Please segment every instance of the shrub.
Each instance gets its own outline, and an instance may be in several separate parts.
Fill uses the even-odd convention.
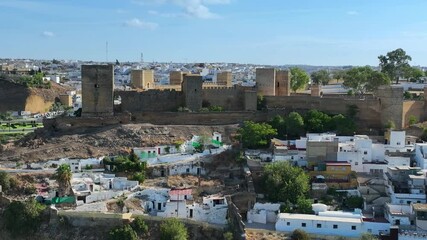
[[[147,224],[145,222],[142,217],[136,217],[132,223],[131,225],[132,227],[138,235],[143,235],[147,234],[149,229]]]
[[[187,240],[188,236],[188,234],[187,229],[183,223],[178,220],[174,218],[171,218],[164,221],[163,222],[160,226],[160,240]]]
[[[8,173],[3,171],[0,171],[0,185],[2,186],[2,190],[5,191],[9,190],[10,188],[10,177]]]
[[[308,234],[304,231],[300,229],[297,229],[293,231],[290,237],[291,237],[292,240],[310,240],[310,238]]]
[[[127,225],[126,225],[122,227],[113,228],[109,233],[109,239],[112,240],[125,240],[123,239],[130,240],[137,240],[138,238],[137,234],[136,233],[132,228],[131,226]]]
[[[32,199],[25,202],[15,201],[8,205],[3,213],[2,218],[4,221],[4,225],[6,229],[10,232],[12,236],[28,236],[38,230],[41,224],[42,220],[41,213],[46,207]]]

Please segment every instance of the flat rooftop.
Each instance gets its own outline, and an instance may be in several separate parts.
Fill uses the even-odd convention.
[[[337,222],[356,223],[360,223],[363,221],[359,218],[337,217],[322,216],[306,214],[296,214],[284,213],[280,213],[278,217],[280,218],[278,219],[293,220],[303,220],[314,221],[312,220],[318,221]]]

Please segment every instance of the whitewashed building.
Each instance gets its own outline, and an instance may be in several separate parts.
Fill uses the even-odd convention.
[[[275,223],[277,220],[278,213],[280,212],[280,204],[270,203],[255,203],[253,209],[249,210],[247,213],[247,221],[250,223],[260,223],[264,224],[269,223]]]
[[[369,232],[375,235],[379,235],[381,233],[388,233],[390,228],[390,223],[383,221],[375,221],[371,219],[365,218],[360,214],[356,213],[349,213],[334,211],[327,211],[326,214],[320,214],[323,212],[319,212],[319,215],[301,214],[280,213],[275,226],[276,231],[291,232],[298,228],[303,230],[310,234],[332,236],[339,236],[353,238],[360,237],[362,233]]]
[[[416,166],[420,167],[422,169],[427,169],[427,143],[416,143],[415,146],[415,156]]]

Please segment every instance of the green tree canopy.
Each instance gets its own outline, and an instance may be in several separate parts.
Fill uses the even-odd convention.
[[[289,138],[297,138],[301,136],[304,132],[304,129],[305,127],[303,118],[299,113],[295,112],[291,112],[286,119],[285,123],[286,127],[286,131]]]
[[[380,65],[381,71],[381,72],[385,73],[389,78],[390,79],[396,81],[396,84],[399,83],[399,78],[404,76],[405,73],[410,66],[409,63],[412,59],[403,49],[399,48],[395,50],[390,52],[388,52],[385,56],[381,54],[378,58],[380,62],[379,67]]]
[[[57,181],[59,186],[59,196],[63,196],[68,195],[70,191],[69,191],[71,187],[71,183],[70,183],[72,176],[72,174],[70,166],[67,164],[61,164],[57,169],[54,175],[54,177]]]
[[[41,214],[45,207],[33,199],[24,202],[18,201],[14,201],[6,207],[5,211],[3,212],[2,219],[4,219],[4,225],[6,229],[10,232],[12,236],[28,236],[38,230],[41,224],[42,220]]]
[[[312,82],[316,84],[327,85],[329,82],[331,78],[328,72],[328,71],[323,69],[312,73],[311,76]]]
[[[332,77],[334,79],[338,82],[338,81],[343,80],[344,77],[346,72],[345,70],[337,70],[333,72]]]
[[[364,94],[367,92],[371,92],[377,90],[380,85],[390,84],[390,79],[384,74],[380,72],[374,71],[369,65],[364,67],[356,67],[351,69],[347,71],[344,77],[344,81],[343,86],[353,89],[355,93],[360,94]]]
[[[308,74],[303,70],[299,68],[295,67],[291,68],[290,67],[291,77],[291,89],[295,92],[300,89],[303,89],[308,83],[310,79]]]
[[[415,82],[421,80],[421,79],[424,75],[424,73],[420,68],[416,67],[409,67],[404,70],[406,70],[404,75],[406,79],[412,82]]]
[[[267,194],[269,200],[273,202],[283,202],[288,203],[297,204],[299,199],[304,199],[309,189],[309,178],[306,174],[301,168],[293,166],[288,162],[274,162],[276,163],[269,164],[264,167],[264,181],[265,187]]]
[[[306,129],[308,132],[319,133],[325,132],[331,130],[332,130],[331,121],[331,117],[328,115],[322,112],[312,109],[306,114],[305,119],[305,123]]]
[[[186,228],[184,224],[175,218],[170,218],[165,220],[164,220],[162,224],[160,226],[160,240],[187,240],[188,236],[187,228]]]
[[[347,118],[341,114],[339,114],[334,116],[333,116],[331,120],[331,124],[333,125],[333,130],[334,128],[337,134],[338,135],[354,135],[354,133],[356,130],[356,126],[353,120]]]
[[[287,134],[286,127],[286,119],[279,115],[276,115],[274,118],[269,121],[269,123],[273,128],[277,130],[277,137],[279,138],[283,138]]]
[[[242,142],[243,142],[243,146],[249,148],[256,148],[269,146],[268,145],[271,138],[277,135],[277,130],[273,128],[272,127],[272,126],[266,123],[257,123],[250,121],[245,121],[243,127],[239,128],[238,133],[240,134]]]
[[[125,225],[122,227],[117,227],[110,230],[109,235],[109,239],[112,240],[138,240],[138,238],[137,234],[130,225]]]

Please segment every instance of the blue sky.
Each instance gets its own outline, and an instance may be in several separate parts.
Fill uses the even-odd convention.
[[[143,51],[145,61],[180,62],[231,62],[280,65],[287,64],[332,65],[378,65],[377,56],[402,47],[413,59],[412,64],[427,66],[427,1],[423,0],[226,0],[42,0],[0,0],[0,58],[75,59],[101,61],[106,59],[106,44],[108,40],[108,60],[131,61],[138,61]]]

